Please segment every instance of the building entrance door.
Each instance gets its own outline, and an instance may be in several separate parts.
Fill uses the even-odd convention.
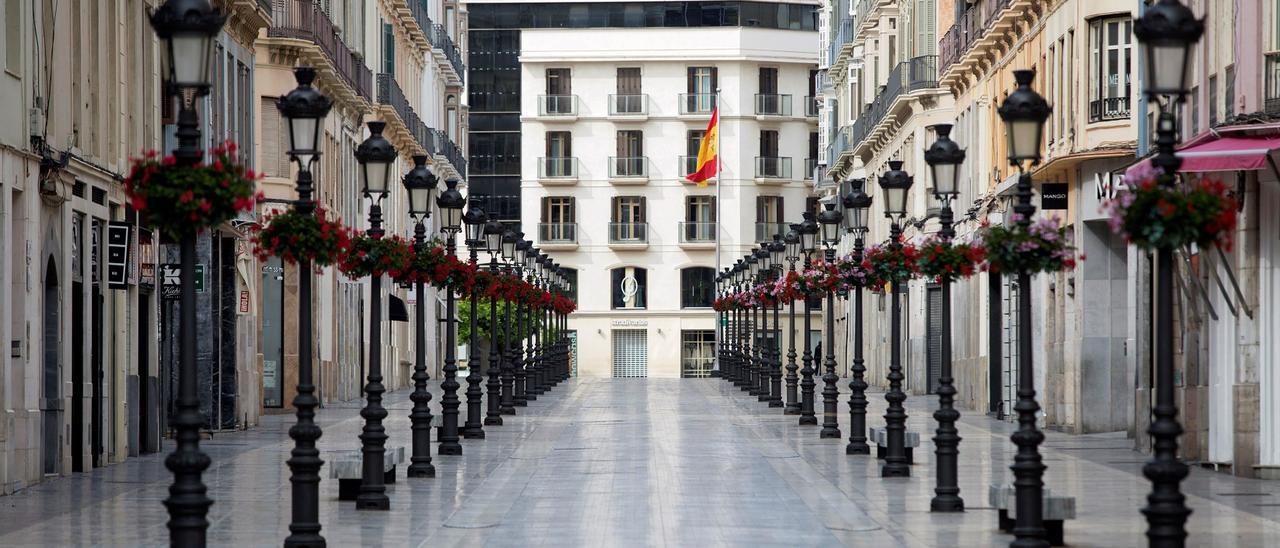
[[[1219,463],[1231,463],[1233,459],[1234,434],[1233,399],[1234,376],[1238,350],[1236,343],[1236,318],[1232,313],[1222,291],[1210,286],[1210,302],[1218,317],[1209,320],[1209,461]],[[1220,269],[1231,267],[1216,260],[1203,262],[1208,268],[1219,269],[1218,275],[1224,279],[1229,275]],[[1217,254],[1207,249],[1202,252],[1202,256],[1212,256]]]
[[[47,262],[44,286],[42,321],[43,385],[41,406],[42,412],[42,458],[44,474],[58,474],[61,457],[61,442],[60,435],[62,402],[60,396],[60,301],[58,272],[52,257]]]
[[[642,378],[647,377],[647,331],[642,329],[621,329],[612,331],[613,350],[612,377],[617,378]]]
[[[927,368],[926,372],[927,392],[934,395],[937,390],[941,373],[942,357],[943,320],[942,309],[942,291],[941,286],[931,285],[927,289],[927,321],[926,336]]]

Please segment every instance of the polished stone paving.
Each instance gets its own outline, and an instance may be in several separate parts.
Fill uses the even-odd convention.
[[[928,510],[932,487],[932,398],[909,398],[910,428],[923,434],[911,478],[881,480],[875,458],[845,456],[843,440],[820,440],[817,427],[807,427],[716,379],[584,379],[565,383],[487,431],[487,440],[466,440],[462,457],[435,457],[438,478],[400,480],[389,488],[391,512],[356,512],[354,503],[337,501],[337,485],[323,471],[321,517],[329,546],[870,546],[998,546],[1012,539],[995,529],[995,512],[986,505],[986,484],[1009,476],[1011,425],[978,415],[961,419],[961,487],[969,510],[962,514],[932,514]],[[156,546],[168,544],[163,501],[170,479],[160,454],[74,476],[52,480],[0,499],[0,546]],[[212,498],[210,544],[216,546],[277,546],[287,534],[289,499],[287,457],[292,416],[271,416],[249,432],[220,433],[203,444],[215,463],[205,476]],[[1139,512],[1149,487],[1139,470],[1144,459],[1122,435],[1074,436],[1051,432],[1045,445],[1046,483],[1056,493],[1077,496],[1078,518],[1065,527],[1070,546],[1145,546],[1145,521]],[[1189,546],[1241,547],[1280,546],[1280,483],[1241,479],[1196,468],[1184,484],[1192,509]],[[358,448],[358,401],[329,406],[320,412],[323,451]],[[388,395],[390,444],[408,445],[407,390]],[[870,424],[881,425],[884,401],[880,393],[871,395]],[[842,396],[840,422],[847,428],[847,396]]]

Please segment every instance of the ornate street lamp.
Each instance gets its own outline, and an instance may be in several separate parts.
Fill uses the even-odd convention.
[[[460,386],[456,379],[457,371],[456,354],[457,338],[455,322],[456,318],[454,290],[446,288],[446,334],[444,366],[442,370],[444,377],[442,384],[441,413],[442,420],[440,429],[438,453],[442,455],[462,455],[459,432],[459,411],[460,401],[456,391]],[[440,211],[441,223],[440,231],[445,235],[446,251],[447,256],[454,256],[456,249],[456,235],[462,230],[461,225],[462,212],[466,203],[465,199],[457,189],[460,180],[451,178],[446,181],[446,188],[435,201]]]
[[[406,472],[408,477],[435,477],[435,470],[431,457],[431,424],[433,419],[429,404],[432,397],[427,387],[429,378],[426,355],[427,350],[425,285],[419,277],[414,284],[418,303],[415,307],[415,363],[413,375],[414,389],[410,396],[413,406],[410,414],[412,438],[411,445],[412,450],[411,463]],[[416,253],[425,253],[427,244],[425,221],[430,215],[431,196],[436,189],[438,180],[434,173],[426,166],[426,155],[416,155],[412,157],[415,166],[402,178],[408,195],[409,213],[414,223],[414,245]]]
[[[804,341],[800,384],[801,392],[801,415],[798,422],[801,425],[818,425],[815,413],[815,381],[813,377],[816,361],[810,341],[812,304],[809,293],[805,292],[803,296],[805,303],[805,311],[802,336]],[[799,235],[801,243],[801,250],[804,255],[803,271],[807,271],[811,268],[813,256],[817,249],[817,238],[819,231],[813,212],[807,211],[803,213],[803,220],[799,227]]]
[[[773,319],[771,333],[773,333],[773,343],[770,348],[771,358],[769,373],[770,386],[768,403],[769,407],[784,407],[782,392],[782,368],[781,335],[779,322],[780,304],[776,299],[772,307]],[[782,240],[782,235],[775,233],[772,242],[767,246],[770,257],[769,262],[770,266],[769,279],[780,278],[785,275],[782,269],[782,260],[786,247]]]
[[[1152,482],[1152,490],[1142,511],[1148,520],[1147,536],[1151,547],[1182,547],[1187,536],[1185,524],[1191,512],[1180,489],[1180,483],[1189,473],[1187,465],[1178,458],[1178,438],[1184,430],[1177,420],[1178,410],[1174,394],[1173,333],[1173,250],[1161,248],[1156,251],[1155,385],[1156,399],[1152,412],[1154,417],[1148,430],[1154,441],[1152,459],[1144,466],[1143,473]],[[1177,138],[1174,116],[1174,103],[1184,101],[1187,92],[1191,50],[1204,33],[1204,20],[1196,20],[1191,10],[1174,0],[1163,0],[1149,8],[1134,24],[1134,34],[1145,49],[1147,68],[1144,79],[1144,93],[1160,105],[1156,144],[1158,152],[1151,162],[1169,176],[1170,185],[1181,164],[1181,159],[1174,154]]]
[[[954,398],[957,392],[953,384],[951,348],[951,304],[950,281],[944,278],[941,282],[942,320],[939,385],[936,391],[939,399],[939,407],[933,415],[938,424],[935,439],[937,466],[935,495],[931,501],[931,512],[960,512],[964,510],[964,500],[959,496],[958,475],[958,445],[961,440],[955,425],[960,416],[954,405]],[[940,237],[948,241],[954,238],[952,202],[958,194],[959,167],[965,159],[965,151],[949,137],[952,126],[946,123],[932,126],[938,138],[923,155],[931,170],[935,197],[941,202],[940,220],[941,224]]]
[[[838,377],[836,370],[837,365],[834,354],[834,290],[826,289],[826,310],[824,315],[826,331],[823,341],[827,341],[825,359],[825,372],[822,377],[824,387],[822,392],[824,403],[824,415],[820,438],[840,438],[841,434],[838,427]],[[828,202],[818,218],[821,228],[823,246],[825,250],[825,262],[829,265],[835,261],[835,249],[840,240],[842,215],[835,208],[835,202]]]
[[[759,331],[759,348],[756,367],[756,384],[754,393],[760,402],[770,402],[772,396],[769,383],[773,359],[773,350],[774,346],[765,335],[763,331],[768,330],[768,311],[762,303],[754,309],[758,319],[758,326],[764,330]],[[767,244],[763,244],[752,253],[756,259],[756,283],[767,282],[772,269],[771,256],[767,248]]]
[[[181,287],[180,294],[178,390],[172,422],[175,430],[175,450],[165,459],[166,468],[175,475],[169,496],[164,502],[170,517],[168,524],[173,546],[204,546],[208,522],[206,518],[211,502],[201,476],[210,464],[210,458],[199,448],[200,428],[205,422],[199,408],[200,400],[197,384],[198,370],[196,360],[196,232],[188,231],[180,240]],[[212,56],[212,45],[226,18],[205,0],[168,0],[156,9],[151,18],[151,24],[162,45],[169,93],[181,96],[177,127],[178,146],[173,156],[183,165],[194,165],[201,157],[199,120],[195,105],[196,98],[207,93],[210,79],[209,60]],[[318,519],[311,523],[301,523],[306,540],[323,544]]]
[[[381,402],[385,387],[382,382],[382,307],[383,293],[380,276],[371,276],[370,283],[369,365],[366,387],[366,405],[360,413],[365,422],[360,438],[362,442],[362,480],[355,507],[359,510],[390,510],[389,499],[385,493],[384,470],[385,445],[387,438],[382,422],[388,415]],[[354,155],[359,164],[363,193],[370,200],[368,236],[380,239],[383,234],[380,201],[387,192],[391,168],[397,157],[395,147],[381,135],[386,122],[372,121],[367,124],[371,135],[357,147]]]
[[[484,377],[480,372],[481,355],[478,345],[478,295],[474,288],[468,294],[470,308],[468,349],[469,353],[466,397],[467,401],[467,420],[460,431],[463,438],[484,439],[485,435],[483,428],[483,391],[481,387]],[[463,217],[467,233],[465,244],[469,252],[469,263],[473,269],[477,268],[479,249],[486,245],[485,234],[489,217],[479,205],[479,200],[472,198]]]
[[[1010,545],[1020,547],[1047,546],[1042,507],[1044,465],[1038,447],[1045,437],[1036,426],[1036,415],[1040,408],[1035,398],[1032,352],[1030,273],[1024,270],[1017,273],[1018,287],[1018,382],[1017,399],[1014,409],[1018,414],[1019,427],[1011,437],[1018,449],[1012,469],[1015,476],[1016,508],[1015,541]],[[998,112],[1005,124],[1009,139],[1008,159],[1020,172],[1016,193],[1017,203],[1013,208],[1018,223],[1026,230],[1036,209],[1031,203],[1032,193],[1032,177],[1024,164],[1039,164],[1042,128],[1051,111],[1045,99],[1030,88],[1036,72],[1029,70],[1014,71],[1018,87],[999,107]]]
[[[503,308],[503,345],[501,349],[502,357],[500,412],[504,415],[515,415],[514,388],[514,363],[515,357],[511,351],[511,346],[515,340],[512,323],[513,303],[507,302]],[[502,256],[505,262],[504,272],[508,274],[516,274],[515,262],[518,246],[522,241],[523,234],[510,230],[506,230],[503,235],[501,244]]]
[[[308,258],[298,263],[299,283],[298,349],[299,359],[297,393],[294,399],[297,421],[289,433],[296,443],[287,462],[291,471],[293,519],[290,525],[291,534],[285,541],[285,546],[323,546],[326,542],[320,534],[321,526],[318,515],[320,470],[323,464],[315,444],[323,432],[314,419],[319,401],[316,397],[313,376],[312,265]],[[319,155],[316,145],[316,134],[331,106],[331,101],[311,86],[316,71],[309,67],[300,67],[295,70],[296,88],[277,101],[277,107],[290,130],[291,156],[300,164],[296,184],[298,197],[293,206],[296,212],[303,215],[312,215],[316,206],[312,198],[313,180],[310,170],[311,159]]]
[[[888,403],[888,408],[884,416],[886,420],[886,457],[881,471],[882,477],[906,477],[910,475],[910,469],[905,450],[906,413],[903,405],[907,396],[902,390],[902,383],[905,377],[902,371],[901,356],[901,289],[896,281],[891,286],[891,358],[888,379],[890,383],[885,398]],[[885,196],[885,215],[891,220],[890,245],[899,246],[902,232],[901,223],[906,214],[908,192],[913,183],[913,178],[902,170],[903,161],[889,161],[890,170],[879,177],[879,184]]]
[[[527,395],[525,391],[525,382],[527,374],[525,367],[524,349],[525,329],[525,305],[518,298],[514,304],[514,320],[515,324],[510,349],[512,357],[513,387],[512,395],[514,406],[527,407]],[[523,235],[521,231],[512,263],[517,279],[524,281],[527,273],[527,257],[532,245],[531,241],[523,239]]]
[[[798,377],[797,372],[799,368],[796,362],[797,355],[795,345],[796,332],[795,321],[795,301],[791,300],[788,304],[788,347],[785,379],[786,391],[784,414],[789,415],[800,415],[801,407],[797,391]],[[800,259],[800,237],[799,233],[800,225],[796,223],[792,223],[783,239],[785,251],[785,258],[788,263],[788,273],[795,273],[796,262]]]
[[[846,450],[847,455],[868,455],[871,451],[866,438],[866,411],[868,403],[865,392],[868,386],[864,377],[866,370],[863,357],[863,310],[862,287],[859,285],[854,287],[853,299],[854,303],[853,354],[850,370],[850,435]],[[846,231],[854,236],[853,251],[853,260],[858,263],[862,262],[864,239],[868,228],[867,223],[869,210],[873,199],[864,192],[866,179],[853,179],[851,183],[849,193],[845,195],[842,201]]]
[[[502,355],[500,351],[501,340],[499,331],[498,312],[499,302],[495,293],[490,295],[490,350],[487,363],[487,380],[486,384],[487,400],[484,426],[499,426],[503,424],[500,407],[501,387]],[[500,273],[499,260],[502,250],[504,230],[502,224],[492,217],[485,225],[484,232],[485,249],[490,258],[488,270],[491,275],[496,276]]]

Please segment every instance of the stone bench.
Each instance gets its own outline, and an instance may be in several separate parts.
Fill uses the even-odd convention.
[[[1064,524],[1066,520],[1075,519],[1076,515],[1075,497],[1061,495],[1053,495],[1049,488],[1043,488],[1042,511],[1047,541],[1053,546],[1064,546]],[[1005,532],[1012,532],[1016,522],[1016,489],[1012,483],[1005,484],[990,484],[988,492],[989,504],[998,510],[998,527]]]
[[[350,450],[330,453],[324,458],[329,468],[331,479],[337,479],[339,483],[339,500],[348,501],[357,499],[363,475],[363,454],[361,450]],[[405,450],[403,446],[386,448],[383,465],[384,471],[384,484],[394,484],[396,480],[396,467],[405,462]]]
[[[886,459],[888,443],[887,428],[883,427],[875,427],[870,429],[870,440],[877,445],[877,459]],[[920,442],[919,433],[909,431],[904,433],[904,441],[905,453],[908,463],[914,464],[913,455],[913,448],[918,447]]]

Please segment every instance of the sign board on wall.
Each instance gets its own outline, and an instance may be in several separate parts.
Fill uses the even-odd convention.
[[[1041,210],[1064,210],[1068,209],[1069,199],[1068,201],[1069,184],[1065,183],[1043,183],[1041,190]]]
[[[611,325],[616,327],[620,326],[631,327],[642,327],[648,325],[647,319],[611,319]]]
[[[127,289],[129,285],[129,273],[131,233],[133,225],[123,222],[111,221],[107,227],[107,281],[109,289]]]
[[[179,299],[181,292],[181,265],[176,263],[161,264],[161,295],[163,299]],[[205,265],[198,263],[195,267],[196,273],[195,286],[197,294],[205,292]]]

